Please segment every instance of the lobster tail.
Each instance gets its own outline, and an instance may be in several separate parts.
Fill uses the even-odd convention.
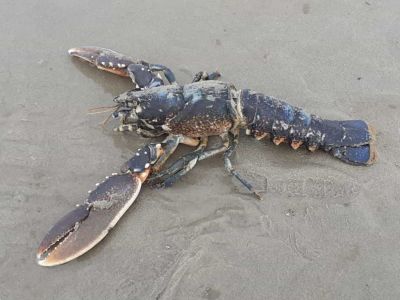
[[[345,121],[325,120],[313,115],[309,114],[302,109],[291,105],[283,101],[248,90],[241,90],[240,97],[240,104],[247,128],[247,133],[253,135],[258,139],[268,136],[272,138],[273,142],[277,145],[283,142],[288,142],[295,150],[303,144],[311,151],[321,149],[332,154],[335,157],[347,163],[357,165],[367,165],[371,164],[375,161],[377,156],[374,144],[375,138],[374,130],[364,121],[360,120],[349,120]]]
[[[357,165],[369,165],[375,162],[377,158],[377,154],[375,146],[375,132],[373,128],[368,125],[365,121],[359,120],[338,121],[322,120],[323,127],[321,130],[324,136],[321,148],[330,153],[335,157],[347,163]]]

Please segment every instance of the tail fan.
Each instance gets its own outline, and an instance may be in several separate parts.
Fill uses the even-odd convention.
[[[330,153],[335,157],[347,163],[355,165],[369,165],[374,163],[377,159],[377,153],[375,145],[376,135],[375,130],[364,121],[360,120],[335,121],[327,120],[319,120],[319,129],[323,137],[322,148],[326,151]]]

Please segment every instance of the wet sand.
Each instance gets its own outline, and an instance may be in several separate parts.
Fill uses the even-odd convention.
[[[167,1],[81,1],[34,1],[1,1],[0,134],[0,206],[0,299],[358,299],[399,299],[400,246],[400,3],[394,0],[378,1],[252,1],[251,5],[241,1]],[[221,156],[202,162],[179,183],[167,190],[144,189],[135,203],[104,241],[79,259],[57,268],[40,268],[35,261],[36,248],[50,226],[75,205],[83,201],[96,182],[118,169],[137,147],[149,141],[134,134],[113,133],[114,122],[104,129],[98,126],[104,115],[87,116],[88,108],[112,104],[112,98],[131,87],[130,81],[101,71],[71,59],[66,52],[68,48],[85,45],[103,46],[152,62],[165,64],[175,71],[179,83],[189,82],[196,71],[218,69],[223,75],[223,80],[234,83],[239,88],[249,88],[284,99],[322,117],[334,119],[365,119],[377,128],[379,161],[372,167],[354,167],[343,163],[322,152],[311,154],[303,149],[297,150],[242,136],[234,164],[263,192],[263,199],[259,202],[241,190],[224,171]]]

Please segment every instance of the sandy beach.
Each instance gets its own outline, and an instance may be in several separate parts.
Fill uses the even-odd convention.
[[[395,0],[341,1],[316,0],[220,1],[67,1],[1,1],[0,135],[0,299],[367,299],[400,299],[400,2]],[[104,241],[82,257],[59,267],[46,268],[36,265],[36,248],[50,227],[77,204],[82,203],[96,182],[119,169],[138,147],[150,141],[133,133],[125,134],[114,132],[115,120],[103,128],[99,125],[107,115],[87,115],[89,108],[111,105],[114,97],[132,87],[130,80],[100,71],[68,56],[67,49],[86,45],[102,46],[148,61],[168,65],[175,73],[179,83],[189,83],[196,71],[221,71],[224,81],[231,82],[238,88],[248,88],[279,98],[324,118],[366,120],[377,129],[378,163],[369,167],[357,167],[345,164],[323,152],[310,153],[303,148],[295,151],[286,145],[277,146],[266,140],[261,141],[242,135],[234,161],[235,167],[262,191],[262,200],[258,201],[248,194],[225,172],[221,156],[204,161],[170,189],[143,189],[137,200]],[[173,159],[185,151],[184,147]]]

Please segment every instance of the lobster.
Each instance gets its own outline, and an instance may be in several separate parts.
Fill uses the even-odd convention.
[[[108,49],[96,47],[71,48],[68,54],[86,61],[100,69],[122,76],[131,77],[135,88],[114,98],[115,105],[111,115],[121,121],[116,131],[135,131],[143,137],[167,136],[161,143],[150,143],[138,149],[128,161],[122,165],[120,174],[114,173],[98,184],[85,201],[57,222],[46,235],[37,250],[37,263],[43,266],[52,266],[65,263],[87,252],[105,237],[136,199],[144,182],[150,186],[169,187],[192,169],[201,160],[223,153],[224,165],[227,171],[236,178],[257,198],[261,197],[249,181],[242,177],[232,165],[231,158],[238,144],[241,129],[258,140],[269,138],[277,145],[287,142],[294,149],[304,146],[311,151],[319,149],[327,152],[346,163],[356,165],[369,165],[375,162],[377,158],[374,129],[363,120],[327,120],[308,113],[281,100],[247,89],[237,89],[231,84],[219,81],[220,73],[197,72],[191,84],[178,85],[173,72],[163,65],[148,63],[142,60],[136,60]],[[162,167],[180,143],[197,148],[178,159],[166,168]],[[221,142],[220,146],[207,148],[209,136],[220,136]]]

